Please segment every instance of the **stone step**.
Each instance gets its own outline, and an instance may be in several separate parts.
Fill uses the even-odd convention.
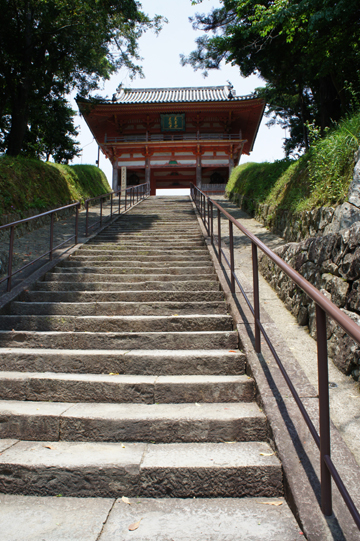
[[[120,491],[117,499],[90,497],[86,498],[42,496],[25,496],[9,494],[1,494],[0,522],[2,527],[2,541],[12,541],[17,540],[36,541],[44,539],[54,541],[108,541],[131,539],[145,541],[169,540],[174,541],[204,541],[204,532],[211,532],[209,539],[216,540],[221,533],[221,541],[254,541],[254,532],[256,532],[256,541],[269,541],[269,534],[272,540],[291,541],[303,539],[302,533],[283,497],[270,498],[266,497],[238,498],[157,498],[130,498],[130,505],[122,501]],[[129,526],[140,519],[142,519],[138,530],[129,532]]]
[[[142,266],[154,264],[154,266],[173,263],[180,266],[183,265],[201,266],[211,262],[210,256],[205,254],[201,255],[193,256],[191,254],[179,256],[177,255],[167,255],[165,262],[164,260],[164,256],[159,255],[147,256],[143,256],[139,255],[134,258],[134,256],[124,254],[114,255],[102,255],[104,254],[96,255],[73,255],[63,262],[59,263],[59,267],[66,263],[70,264],[74,263],[87,264],[87,262],[92,263],[92,262],[97,264],[114,262],[115,263],[133,262]]]
[[[47,332],[31,331],[0,331],[0,347],[54,348],[65,349],[82,349],[86,350],[103,349],[129,350],[146,348],[150,350],[161,349],[171,350],[186,349],[206,349],[222,349],[235,350],[238,346],[238,336],[236,331],[175,332],[73,332],[51,331]]]
[[[42,442],[12,440],[2,445],[4,450],[0,456],[0,481],[3,493],[61,496],[94,497],[165,497],[190,498],[197,497],[278,497],[283,495],[283,482],[281,464],[266,442],[217,443],[187,443],[169,444],[121,443],[55,442],[50,440]],[[166,539],[162,536],[156,539]]]
[[[118,292],[125,291],[141,291],[146,290],[153,291],[157,290],[170,292],[175,291],[179,292],[198,291],[220,291],[220,284],[214,279],[210,280],[208,276],[208,280],[186,280],[166,281],[160,280],[137,282],[117,282],[111,281],[105,282],[91,281],[81,282],[75,281],[71,282],[65,281],[58,282],[54,281],[39,281],[34,286],[35,290],[42,291],[113,291]],[[94,276],[90,274],[89,278]]]
[[[146,315],[140,316],[68,316],[48,315],[44,316],[38,315],[12,315],[0,316],[0,326],[1,330],[47,331],[107,333],[108,332],[149,332],[153,333],[162,332],[181,332],[222,331],[230,331],[233,327],[232,317],[226,314],[207,314],[205,315],[187,315],[153,316]]]
[[[218,290],[216,291],[118,291],[113,292],[109,291],[96,291],[92,292],[86,291],[69,292],[63,291],[24,291],[19,298],[22,302],[53,303],[57,302],[72,303],[116,303],[120,302],[124,303],[128,302],[137,303],[161,302],[192,303],[203,303],[224,301],[224,294]]]
[[[105,239],[113,237],[117,239],[120,238],[133,239],[135,240],[154,239],[154,231],[147,231],[146,229],[142,229],[138,232],[131,230],[126,231],[117,229],[106,229],[97,235],[96,234],[96,239]],[[183,240],[199,240],[204,238],[199,229],[195,229],[192,231],[185,231],[182,229],[178,231],[173,231],[171,234],[171,239],[175,238]],[[156,233],[156,239],[165,240],[169,240],[170,233],[166,231],[162,232],[158,231]]]
[[[72,259],[64,261],[55,268],[61,272],[61,268],[103,268],[134,268],[139,269],[142,273],[143,269],[149,270],[159,268],[163,269],[174,268],[190,269],[192,272],[194,268],[213,268],[211,262],[205,259],[201,261],[197,260],[185,260],[166,261],[162,260],[153,261],[135,260],[132,258],[121,260],[109,260],[105,259],[99,260],[91,258],[87,260],[79,260],[71,258]]]
[[[207,255],[207,249],[205,246],[201,248],[197,247],[187,248],[186,246],[180,247],[173,246],[170,248],[152,248],[151,246],[145,247],[126,246],[112,245],[111,249],[105,245],[98,245],[84,244],[76,253],[79,255],[104,255],[108,253],[110,255],[115,255],[119,252],[126,252],[126,255],[159,255],[163,257],[167,255],[186,256]]]
[[[190,250],[193,248],[205,246],[205,242],[204,239],[191,241],[177,239],[165,241],[157,240],[155,235],[153,240],[149,239],[149,240],[134,241],[130,239],[123,238],[118,240],[115,242],[93,239],[88,245],[89,247],[93,246],[94,247],[101,246],[110,249],[113,247],[117,249],[124,247],[132,248],[135,244],[138,250],[143,248],[154,247],[158,247],[162,249],[166,249],[179,250],[183,249]]]
[[[165,274],[177,276],[178,275],[216,275],[212,265],[193,267],[184,267],[170,266],[166,265],[162,267],[149,267],[141,268],[131,263],[128,265],[114,265],[110,264],[107,266],[102,266],[98,265],[93,267],[89,264],[86,266],[66,266],[56,267],[56,274],[63,274],[67,273],[72,274],[104,274],[113,276],[115,274],[129,274],[134,275],[146,273],[151,276],[153,274]]]
[[[253,402],[255,395],[254,381],[246,375],[231,376],[197,375],[158,376],[150,375],[83,374],[15,372],[0,372],[0,395],[3,400],[41,401],[66,402],[135,403],[153,404],[166,403],[210,403]]]
[[[64,350],[27,348],[23,347],[4,348],[0,350],[0,370],[5,371],[34,372],[48,372],[82,374],[107,374],[111,373],[141,375],[241,375],[245,373],[246,355],[237,349],[229,350],[157,350],[113,350],[100,349],[96,350]]]
[[[127,315],[133,316],[142,315],[149,315],[168,316],[178,314],[185,315],[196,314],[200,315],[207,314],[227,314],[227,306],[224,301],[216,302],[161,302],[157,301],[149,302],[97,302],[95,303],[87,302],[74,301],[69,303],[61,302],[21,302],[15,301],[11,303],[11,315],[45,315],[98,316]]]
[[[126,441],[155,443],[253,441],[267,441],[268,431],[266,417],[254,402],[183,404],[99,403],[79,403],[1,400],[0,405],[0,438],[9,438],[38,441],[86,441],[121,442]]]
[[[119,282],[142,282],[145,278],[140,274],[130,274],[110,273],[108,272],[103,274],[99,273],[71,272],[66,273],[60,272],[50,272],[45,274],[45,281],[66,282],[112,282],[110,283]],[[148,274],[146,275],[147,283],[154,281],[188,281],[188,275],[176,274],[161,274],[158,268],[156,273]],[[213,274],[204,273],[194,274],[199,281],[208,280],[212,276],[217,279],[217,276],[213,270]]]

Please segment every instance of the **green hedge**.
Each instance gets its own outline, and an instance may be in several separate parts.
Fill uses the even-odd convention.
[[[13,213],[21,214],[26,211],[33,208],[41,210],[59,207],[78,200],[83,201],[88,198],[112,191],[105,175],[98,167],[90,165],[76,165],[72,166],[56,164],[22,158],[12,158],[3,155],[0,159],[0,214]]]
[[[349,185],[352,179],[354,164],[354,153],[359,148],[360,140],[360,112],[350,117],[346,118],[333,129],[328,131],[326,137],[317,140],[306,154],[297,160],[284,159],[270,163],[247,163],[234,168],[225,190],[230,194],[241,194],[245,196],[249,210],[258,203],[264,203],[276,208],[289,210],[295,212],[305,210],[310,210],[317,207],[336,205],[345,202]]]

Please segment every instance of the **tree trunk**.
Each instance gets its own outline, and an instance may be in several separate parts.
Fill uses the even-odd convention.
[[[341,103],[337,92],[330,75],[321,78],[319,82],[320,98],[320,110],[321,128],[322,136],[325,128],[331,126],[332,122],[340,120],[341,114]]]
[[[18,91],[16,96],[12,99],[11,108],[12,108],[11,115],[11,127],[8,142],[7,154],[10,156],[16,156],[20,154],[27,128],[28,116],[28,93],[26,88],[21,87]]]

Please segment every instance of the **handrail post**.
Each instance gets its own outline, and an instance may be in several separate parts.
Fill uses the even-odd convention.
[[[11,226],[10,234],[9,249],[8,273],[7,288],[7,292],[11,292],[12,271],[13,250],[15,234],[15,226]]]
[[[103,200],[101,196],[100,201],[100,228],[102,225],[102,208],[103,204],[102,206]]]
[[[230,244],[229,242],[230,256],[230,262],[231,282],[231,292],[235,294],[235,279],[234,275],[235,271],[234,252],[233,231],[233,224],[231,220],[229,220],[229,236]]]
[[[221,212],[219,208],[218,210],[218,258],[220,265],[221,263],[222,256],[221,251]]]
[[[256,244],[252,242],[252,256],[253,278],[253,292],[254,312],[255,334],[255,351],[260,354],[261,348],[260,329],[258,323],[260,319],[260,313],[259,290],[259,284],[258,261],[257,248]]]
[[[118,191],[118,213],[120,216],[121,204],[121,191]]]
[[[78,230],[79,216],[79,212],[80,202],[78,206],[76,206],[75,229],[75,245],[79,244],[78,243]]]
[[[112,217],[113,201],[113,193],[111,193],[111,203],[110,207],[111,205],[110,212],[110,221]]]
[[[210,236],[210,199],[211,198],[207,197],[207,228],[208,236]]]
[[[89,217],[89,202],[87,199],[85,203],[86,209],[86,229],[85,233],[86,237],[88,237]]]
[[[51,262],[53,258],[53,240],[54,222],[54,213],[51,213],[50,233],[50,254],[49,256]]]
[[[214,246],[214,242],[213,225],[213,204],[211,200],[210,203],[210,228],[211,242],[212,246]]]
[[[321,507],[325,516],[330,516],[332,513],[332,500],[331,475],[325,461],[325,457],[330,455],[330,424],[329,401],[328,366],[327,346],[326,325],[326,314],[324,310],[316,304],[317,349],[318,365],[319,410],[320,438],[321,493]]]
[[[125,213],[127,209],[127,189],[125,189]]]

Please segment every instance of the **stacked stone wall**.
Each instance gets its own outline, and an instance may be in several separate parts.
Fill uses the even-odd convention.
[[[360,222],[346,230],[338,233],[309,238],[299,243],[288,243],[274,250],[277,254],[316,287],[354,321],[360,326]],[[300,325],[308,325],[311,336],[316,337],[315,305],[308,296],[289,279],[285,273],[264,255],[261,255],[259,267],[261,272],[274,289],[297,320]],[[353,376],[356,380],[360,380],[360,347],[352,341],[342,329],[329,319],[328,326],[328,344],[329,354],[338,368],[346,374]]]
[[[355,155],[356,161],[353,179],[349,189],[348,201],[335,209],[323,208],[296,215],[287,214],[287,223],[283,230],[285,239],[294,238],[301,242],[288,242],[274,251],[303,276],[360,326],[360,151]],[[308,325],[311,336],[316,337],[315,305],[300,288],[295,285],[276,265],[263,255],[260,259],[260,270],[301,325]],[[342,329],[329,319],[327,333],[329,354],[339,369],[346,374],[353,376],[356,380],[360,380],[360,348]]]

